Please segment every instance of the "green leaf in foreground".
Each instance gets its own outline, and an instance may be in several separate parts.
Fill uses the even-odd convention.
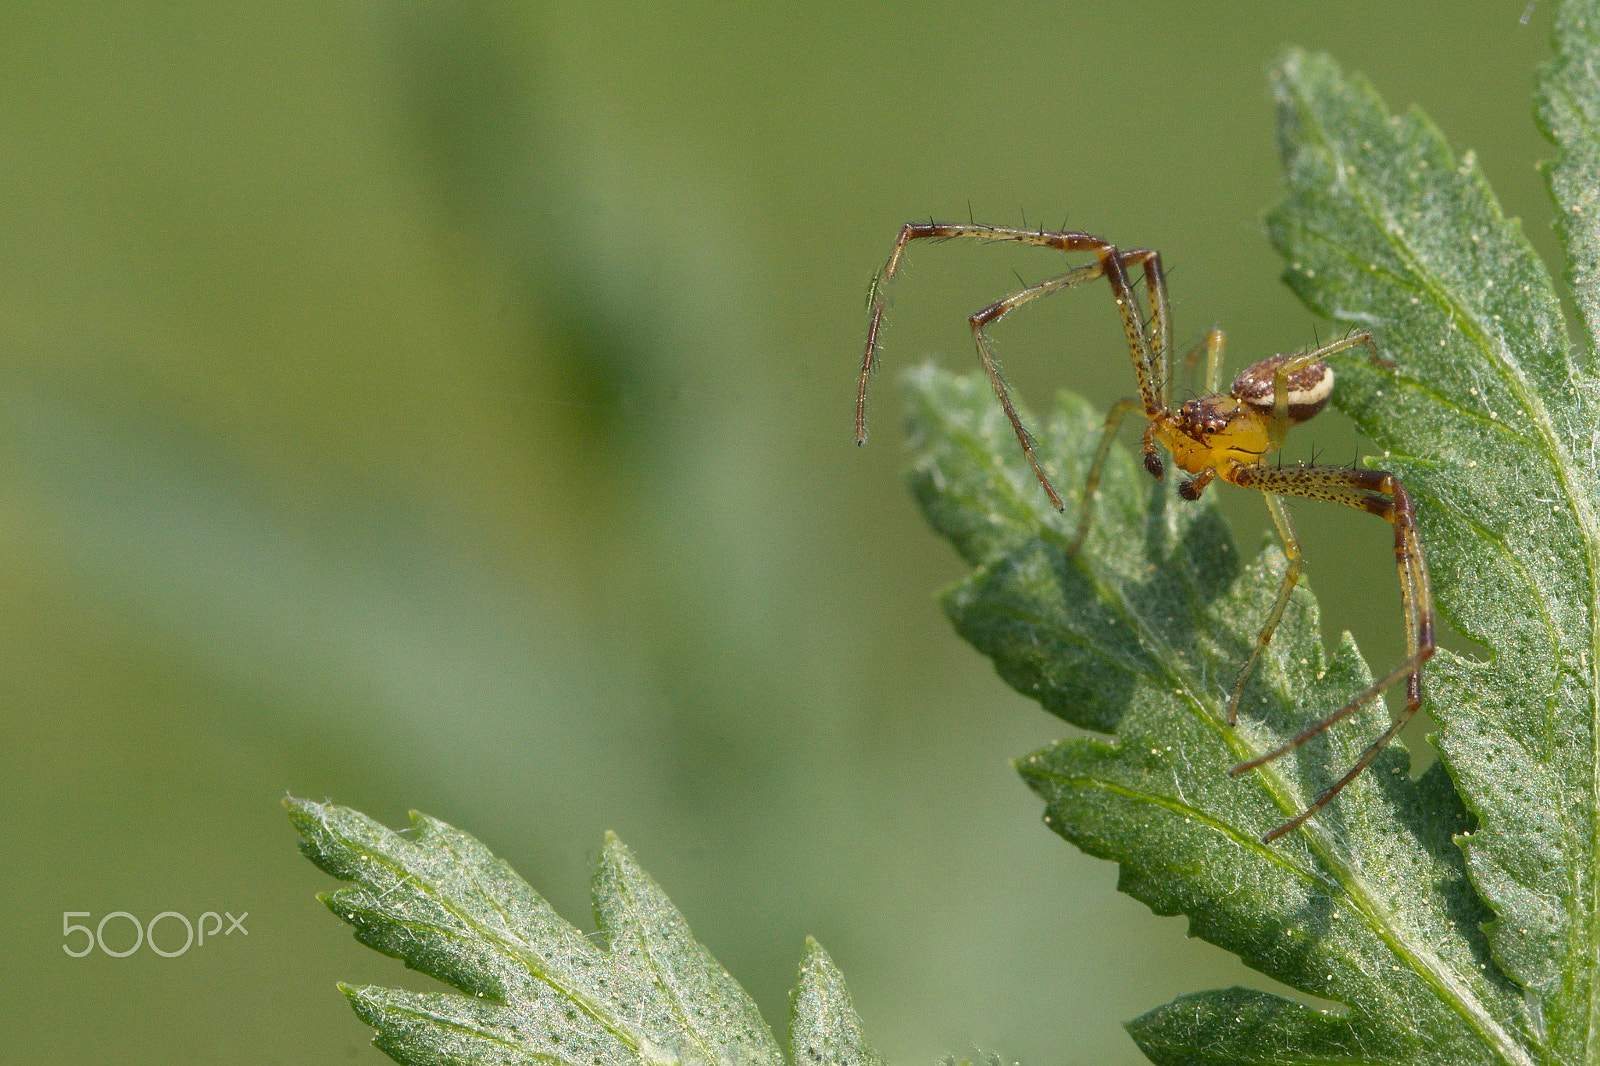
[[[974,574],[946,594],[945,606],[963,636],[994,659],[1004,679],[1072,723],[1116,736],[1068,740],[1021,761],[1023,777],[1048,801],[1047,824],[1086,851],[1122,863],[1119,886],[1161,914],[1189,914],[1192,931],[1282,982],[1352,1008],[1341,1017],[1277,997],[1241,992],[1190,998],[1135,1024],[1135,1037],[1158,1062],[1234,1062],[1272,1048],[1285,1062],[1347,1059],[1358,1048],[1377,1060],[1448,1064],[1499,1061],[1497,1047],[1513,1054],[1519,1037],[1505,1025],[1523,999],[1493,965],[1479,923],[1490,917],[1467,885],[1461,854],[1450,839],[1470,822],[1439,767],[1413,782],[1403,751],[1389,751],[1303,831],[1267,846],[1258,839],[1337,776],[1381,725],[1375,710],[1247,779],[1228,778],[1228,765],[1278,743],[1295,725],[1335,709],[1371,677],[1348,639],[1327,659],[1317,638],[1315,602],[1299,592],[1247,697],[1239,728],[1225,726],[1227,690],[1274,595],[1284,559],[1274,547],[1244,567],[1211,504],[1189,505],[1143,475],[1125,451],[1116,453],[1086,550],[1077,561],[1064,556],[1072,515],[1057,516],[1033,483],[984,379],[923,370],[912,377],[913,421],[920,439],[915,485],[931,519],[975,564]],[[1095,445],[1100,416],[1074,397],[1064,397],[1037,437],[1061,483],[1080,482]]]
[[[1327,1012],[1267,993],[1236,989],[1188,995],[1129,1026],[1156,1063],[1600,1063],[1600,991],[1592,980],[1600,948],[1600,762],[1595,745],[1600,638],[1595,463],[1598,381],[1573,361],[1553,285],[1514,220],[1505,219],[1470,154],[1460,159],[1420,112],[1392,116],[1369,86],[1322,57],[1290,52],[1274,74],[1290,195],[1269,220],[1292,286],[1310,305],[1339,321],[1371,327],[1394,369],[1341,358],[1335,400],[1387,451],[1380,465],[1402,475],[1415,501],[1442,614],[1488,653],[1482,660],[1440,653],[1425,674],[1441,760],[1415,782],[1396,746],[1300,831],[1266,847],[1258,835],[1303,808],[1387,723],[1381,706],[1355,716],[1298,752],[1237,780],[1224,771],[1338,707],[1371,677],[1348,635],[1326,656],[1311,594],[1302,586],[1246,694],[1239,728],[1225,726],[1226,690],[1247,654],[1285,565],[1275,546],[1245,564],[1209,503],[1186,504],[1116,451],[1084,552],[1066,557],[1078,500],[1062,516],[1047,507],[984,380],[922,370],[911,377],[915,491],[932,523],[975,568],[944,600],[952,620],[1009,683],[1067,721],[1112,737],[1070,739],[1021,761],[1022,776],[1047,801],[1046,823],[1086,851],[1121,863],[1120,887],[1162,914],[1187,914],[1193,932],[1283,983],[1346,1008]],[[1542,119],[1565,153],[1551,173],[1573,262],[1574,296],[1589,325],[1597,315],[1600,54],[1595,3],[1567,5],[1558,23],[1558,62],[1544,75]],[[1080,487],[1099,434],[1100,415],[1069,395],[1039,428],[1040,447],[1059,487]],[[1378,665],[1387,670],[1401,649],[1382,649]]]
[[[409,1064],[537,1064],[552,1066],[872,1066],[878,1059],[867,1045],[841,976],[819,944],[809,940],[791,1010],[792,1059],[785,1059],[749,997],[696,940],[679,912],[616,837],[608,835],[592,887],[600,944],[560,918],[538,894],[476,839],[440,821],[413,812],[411,833],[401,835],[348,808],[291,799],[286,802],[307,856],[327,873],[354,884],[320,898],[354,928],[360,941],[466,993],[425,994],[385,988],[341,986],[359,1016],[377,1031],[374,1044],[398,1062]]]
[[[1457,629],[1489,650],[1484,662],[1444,656],[1430,672],[1431,710],[1443,729],[1434,740],[1479,829],[1461,842],[1473,884],[1496,916],[1486,930],[1497,967],[1524,988],[1529,1051],[1550,1062],[1600,1062],[1600,1006],[1593,977],[1600,950],[1596,871],[1600,858],[1600,755],[1595,746],[1600,662],[1600,530],[1596,523],[1597,386],[1588,337],[1575,363],[1551,280],[1514,221],[1505,218],[1470,154],[1456,160],[1438,132],[1418,113],[1390,119],[1368,85],[1341,75],[1328,60],[1291,55],[1280,78],[1281,124],[1292,195],[1271,220],[1273,239],[1289,262],[1288,281],[1310,305],[1348,321],[1362,308],[1401,367],[1392,380],[1344,366],[1343,403],[1413,489],[1437,582],[1440,607]],[[1587,317],[1595,306],[1593,221],[1584,218],[1593,194],[1569,180],[1593,166],[1593,131],[1586,118],[1598,109],[1594,2],[1565,4],[1557,18],[1557,61],[1541,75],[1543,119],[1564,152],[1551,177],[1571,261],[1574,299]]]

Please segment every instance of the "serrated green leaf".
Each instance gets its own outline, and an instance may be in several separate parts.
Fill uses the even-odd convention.
[[[1496,914],[1487,932],[1498,967],[1526,989],[1528,1031],[1552,1062],[1595,1062],[1600,1054],[1600,1003],[1592,1002],[1600,936],[1594,873],[1600,854],[1600,766],[1594,741],[1600,632],[1595,460],[1596,388],[1587,344],[1581,368],[1573,362],[1553,285],[1514,220],[1505,220],[1470,155],[1455,161],[1441,135],[1418,114],[1390,119],[1365,84],[1345,78],[1326,60],[1291,55],[1280,85],[1292,197],[1272,219],[1274,238],[1290,263],[1289,281],[1312,305],[1336,314],[1357,301],[1382,322],[1383,343],[1402,366],[1390,383],[1366,373],[1347,373],[1343,402],[1363,429],[1385,448],[1417,498],[1442,610],[1458,629],[1490,650],[1486,662],[1445,656],[1430,672],[1433,714],[1443,728],[1435,742],[1480,827],[1463,842],[1473,883]],[[1566,151],[1552,178],[1558,195],[1590,164],[1593,133],[1581,116],[1597,109],[1592,3],[1566,5],[1557,30],[1559,60],[1543,74],[1546,123]],[[1588,316],[1594,305],[1593,226],[1582,220],[1583,203],[1562,202],[1577,302]]]
[[[402,837],[351,809],[288,799],[289,814],[303,837],[302,851],[326,872],[355,884],[321,897],[333,912],[354,926],[360,941],[468,994],[425,994],[374,987],[341,986],[359,1016],[377,1031],[374,1043],[398,1062],[417,1065],[538,1063],[544,1066],[782,1066],[784,1059],[751,999],[694,938],[682,916],[616,837],[609,834],[594,881],[594,903],[602,943],[596,944],[558,916],[525,882],[474,838],[428,816],[412,813],[412,835]],[[823,1047],[840,1064],[872,1061],[840,976],[818,946],[810,942],[795,1019],[809,1046]]]
[[[1334,1014],[1243,989],[1190,995],[1133,1023],[1132,1034],[1155,1062],[1600,1063],[1600,1004],[1592,978],[1600,947],[1600,764],[1595,747],[1600,628],[1594,449],[1600,442],[1595,377],[1573,361],[1553,284],[1514,220],[1505,219],[1469,153],[1459,159],[1422,114],[1391,115],[1371,87],[1324,57],[1289,52],[1274,73],[1290,196],[1268,219],[1292,288],[1321,313],[1372,329],[1394,368],[1380,369],[1353,355],[1339,359],[1336,399],[1387,452],[1379,465],[1402,476],[1415,502],[1441,613],[1489,653],[1481,660],[1441,653],[1427,668],[1428,707],[1440,724],[1441,763],[1413,782],[1404,752],[1392,748],[1304,828],[1268,847],[1258,835],[1299,810],[1387,724],[1381,706],[1359,713],[1299,751],[1236,780],[1224,771],[1339,707],[1372,677],[1348,636],[1325,658],[1310,590],[1301,587],[1249,689],[1237,730],[1225,726],[1226,693],[1275,594],[1285,562],[1273,546],[1244,566],[1210,503],[1188,504],[1115,452],[1083,553],[1067,557],[1079,499],[1061,517],[1046,505],[984,380],[919,371],[911,378],[915,495],[975,571],[944,598],[951,619],[1009,683],[1070,722],[1114,737],[1069,740],[1021,761],[1022,776],[1047,800],[1046,823],[1084,850],[1121,863],[1120,887],[1276,980],[1343,1006]],[[1575,298],[1588,323],[1596,321],[1600,224],[1588,213],[1600,173],[1600,46],[1593,3],[1567,5],[1557,26],[1559,59],[1545,74],[1541,118],[1565,152],[1551,173],[1572,255]],[[1079,487],[1099,436],[1100,416],[1069,395],[1040,429],[1041,452],[1059,487]]]
[[[1451,840],[1470,820],[1439,770],[1413,782],[1404,753],[1392,749],[1301,832],[1266,846],[1259,836],[1297,811],[1345,768],[1382,726],[1379,710],[1365,712],[1301,750],[1241,780],[1226,776],[1228,765],[1271,747],[1366,687],[1371,677],[1348,638],[1328,661],[1318,640],[1315,601],[1298,591],[1232,730],[1225,723],[1227,690],[1275,593],[1284,558],[1269,546],[1250,567],[1239,565],[1225,528],[1209,502],[1186,504],[1166,485],[1143,479],[1126,453],[1115,455],[1088,543],[1077,560],[1063,552],[1072,518],[1057,515],[1034,484],[985,380],[923,369],[912,375],[913,428],[921,443],[912,482],[932,521],[967,555],[989,550],[972,575],[945,595],[945,607],[963,636],[992,657],[1005,680],[1076,725],[1115,733],[1115,740],[1072,739],[1021,760],[1023,778],[1047,801],[1046,823],[1085,851],[1121,863],[1119,886],[1161,914],[1188,914],[1192,931],[1285,983],[1350,1007],[1341,1027],[1287,1062],[1326,1057],[1350,1040],[1413,1050],[1411,1061],[1436,1064],[1517,1061],[1518,1035],[1504,1024],[1522,1005],[1521,993],[1495,970],[1478,923],[1489,917],[1466,883],[1463,859]],[[1076,397],[1065,396],[1037,435],[1045,459],[1063,484],[1082,483],[1102,420]]]
[[[790,1052],[795,1066],[878,1066],[882,1059],[866,1044],[864,1031],[852,1003],[842,975],[819,943],[808,937],[806,954],[801,966],[799,982],[791,997]]]
[[[1540,80],[1538,94],[1538,118],[1547,135],[1561,147],[1560,157],[1546,169],[1568,260],[1568,278],[1588,335],[1586,347],[1593,352],[1600,329],[1600,70],[1594,57],[1600,56],[1600,21],[1592,4],[1568,3],[1560,9],[1555,30],[1557,55]]]

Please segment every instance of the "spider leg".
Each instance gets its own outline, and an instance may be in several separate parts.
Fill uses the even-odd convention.
[[[1088,534],[1099,484],[1105,462],[1121,422],[1127,413],[1140,405],[1140,399],[1130,397],[1118,401],[1109,409],[1098,447],[1087,476],[1081,502],[1081,511],[1077,532],[1068,550],[1069,557],[1076,556]]]
[[[1289,377],[1302,368],[1324,360],[1330,356],[1361,344],[1366,345],[1371,362],[1380,366],[1394,366],[1393,361],[1381,356],[1370,330],[1360,329],[1338,340],[1285,360],[1276,367],[1273,377],[1273,406],[1270,432],[1273,450],[1281,448],[1289,427],[1289,390],[1287,384]]]
[[[1388,472],[1325,466],[1271,468],[1258,465],[1238,465],[1222,475],[1235,484],[1273,494],[1298,496],[1351,506],[1380,516],[1395,526],[1395,552],[1400,581],[1407,645],[1406,660],[1348,703],[1276,749],[1230,768],[1230,774],[1243,774],[1292,751],[1372,701],[1400,680],[1406,679],[1406,704],[1393,723],[1368,747],[1344,776],[1322,792],[1303,812],[1262,836],[1268,843],[1303,824],[1360,774],[1415,714],[1422,702],[1421,667],[1435,653],[1434,617],[1428,573],[1411,500],[1400,479]]]
[[[987,328],[1015,309],[1042,296],[1098,278],[1107,272],[1105,262],[1095,262],[1038,283],[980,310],[969,317],[969,323],[984,368],[999,401],[1037,478],[1058,511],[1065,511],[1065,506],[1037,459],[1033,438],[1023,425],[1015,409],[987,333]],[[1084,515],[1089,513],[1088,501],[1098,483],[1100,471],[1111,440],[1127,409],[1120,402],[1109,412],[1095,461],[1092,465],[1085,494]],[[1123,260],[1150,263],[1145,257],[1155,254],[1135,250],[1111,254],[1108,262],[1119,263]],[[1074,554],[1087,530],[1085,518],[1080,521],[1080,533],[1072,549]],[[1138,406],[1141,400],[1132,400],[1130,406]],[[1155,274],[1159,278],[1159,263]]]
[[[1220,391],[1220,364],[1225,338],[1224,331],[1219,327],[1214,327],[1182,357],[1182,361],[1189,376],[1189,386],[1193,387],[1193,371],[1203,350],[1206,355],[1206,368],[1202,395],[1214,395]]]
[[[1299,543],[1286,508],[1277,494],[1266,492],[1264,499],[1283,543],[1287,566],[1274,604],[1263,626],[1259,632],[1252,652],[1238,676],[1231,692],[1227,709],[1227,725],[1236,725],[1239,705],[1244,688],[1265,649],[1269,644],[1289,602],[1302,570],[1302,558]]]
[[[1042,296],[1100,277],[1104,272],[1103,264],[1096,262],[1075,269],[1028,287],[969,316],[969,323],[984,370],[1032,469],[1057,511],[1065,511],[1065,505],[1038,461],[1033,437],[1024,426],[1015,408],[986,331],[989,325],[998,321],[1012,310]]]
[[[866,440],[866,402],[871,373],[876,366],[886,302],[885,289],[898,272],[905,249],[912,240],[967,238],[986,241],[1008,241],[1072,252],[1083,251],[1096,253],[1099,270],[1108,277],[1121,314],[1146,411],[1150,416],[1163,408],[1159,384],[1164,378],[1168,353],[1169,315],[1165,284],[1158,253],[1146,250],[1121,251],[1104,239],[1080,232],[1035,230],[974,224],[929,222],[904,225],[881,273],[874,280],[869,295],[870,312],[868,336],[862,360],[855,414],[856,443]],[[1148,335],[1140,307],[1127,276],[1128,266],[1143,266],[1151,308]],[[1018,304],[1003,301],[980,312],[988,323]],[[1047,289],[1052,292],[1076,282],[1063,282]],[[1080,280],[1099,275],[1089,271]],[[1045,293],[1035,291],[1030,299]]]

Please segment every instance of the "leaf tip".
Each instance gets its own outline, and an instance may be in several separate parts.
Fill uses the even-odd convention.
[[[653,883],[633,853],[614,831],[607,830],[604,835],[600,859],[594,875],[595,885],[627,883]]]
[[[637,860],[629,848],[613,830],[607,830],[604,835],[602,849],[602,864],[615,867],[637,867]]]
[[[292,822],[298,827],[314,824],[322,820],[320,815],[326,805],[292,796],[284,796],[281,802]]]

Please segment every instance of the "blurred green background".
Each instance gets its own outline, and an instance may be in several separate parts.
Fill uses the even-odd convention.
[[[1232,368],[1329,334],[1280,284],[1261,218],[1281,189],[1264,68],[1285,43],[1324,49],[1370,75],[1394,107],[1418,101],[1481,165],[1547,259],[1556,249],[1536,160],[1551,154],[1530,121],[1532,72],[1547,53],[1549,3],[1521,26],[1522,0],[1437,4],[1136,2],[747,5],[633,2],[15,3],[0,8],[0,173],[0,660],[4,681],[0,793],[7,811],[0,960],[7,996],[5,1062],[384,1062],[333,983],[432,984],[361,947],[312,897],[334,884],[297,855],[280,797],[333,798],[397,826],[414,806],[478,834],[571,918],[588,927],[587,880],[605,828],[618,830],[781,1032],[804,934],[819,936],[845,971],[872,1040],[899,1064],[987,1048],[1028,1064],[1140,1062],[1119,1023],[1186,990],[1263,979],[1113,890],[1116,872],[1049,835],[1007,762],[1066,730],[1005,687],[941,619],[933,593],[962,573],[954,554],[923,527],[904,489],[894,372],[926,358],[973,366],[964,315],[1061,263],[1031,248],[914,247],[894,305],[869,448],[852,445],[850,420],[867,282],[910,217],[1061,223],[1164,251],[1181,342],[1225,324]],[[1109,298],[1096,289],[1047,300],[997,331],[1016,387],[1037,403],[1067,384],[1104,405],[1132,388]],[[1295,508],[1330,634],[1349,627],[1380,664],[1399,655],[1398,604],[1386,530],[1366,516],[1308,505]],[[247,929],[174,958],[64,954],[62,912],[248,912]],[[1359,442],[1333,414],[1291,437],[1289,458],[1348,457]],[[1225,486],[1217,493],[1250,545],[1267,525],[1260,502]]]

